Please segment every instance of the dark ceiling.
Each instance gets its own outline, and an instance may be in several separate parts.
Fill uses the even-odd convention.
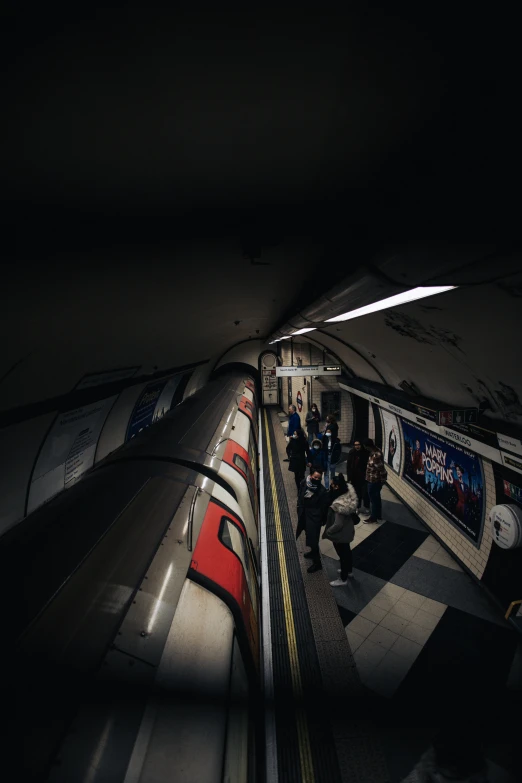
[[[476,226],[476,211],[504,200],[508,160],[512,172],[516,163],[509,144],[517,134],[508,116],[515,110],[509,83],[509,19],[488,14],[421,4],[395,9],[387,3],[351,3],[342,7],[227,9],[221,5],[161,10],[142,3],[107,9],[95,3],[78,3],[57,12],[44,3],[31,10],[12,2],[2,29],[9,76],[4,94],[3,192],[5,201],[22,228],[19,243],[29,241],[27,225],[35,222],[44,235],[60,224],[60,235],[88,225],[86,243],[121,234],[139,241],[154,232],[161,238],[235,232],[294,233],[304,227],[325,237],[353,235],[362,240],[414,235],[429,227],[447,230],[467,221]]]

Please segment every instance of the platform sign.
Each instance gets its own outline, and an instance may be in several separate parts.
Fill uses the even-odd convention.
[[[502,549],[514,549],[518,547],[522,544],[522,510],[516,506],[511,504],[501,504],[493,507],[490,512],[489,516],[493,541]]]
[[[135,406],[129,421],[126,438],[127,441],[133,438],[140,432],[145,429],[153,423],[154,419],[155,410],[164,389],[167,384],[167,379],[163,379],[148,385],[142,392]]]
[[[522,488],[517,486],[506,480],[503,481],[504,489],[504,494],[513,499],[522,505]]]
[[[438,412],[439,416],[438,424],[441,425],[449,426],[461,424],[476,424],[478,420],[478,408],[470,408],[468,409],[463,409],[440,411]]]
[[[303,365],[299,366],[278,366],[276,369],[276,374],[278,377],[289,376],[311,376],[326,375],[337,376],[341,375],[341,369],[340,365],[310,365],[306,366]]]
[[[301,391],[298,391],[296,399],[298,411],[300,413],[302,412],[303,402]]]

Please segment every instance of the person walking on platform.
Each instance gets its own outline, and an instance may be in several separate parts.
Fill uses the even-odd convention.
[[[325,524],[329,498],[328,493],[321,483],[321,474],[320,470],[314,470],[307,478],[303,480],[299,489],[297,504],[298,523],[296,533],[296,541],[304,530],[306,534],[306,544],[311,550],[303,555],[313,561],[307,571],[311,573],[322,569],[319,547],[320,532],[321,526]]]
[[[335,416],[333,414],[326,416],[326,422],[325,432],[326,434],[329,430],[332,434],[332,438],[338,438],[339,432],[339,427]]]
[[[346,465],[347,477],[348,481],[353,485],[358,497],[358,507],[364,506],[363,511],[369,514],[369,509],[370,503],[367,490],[366,477],[366,472],[369,456],[369,452],[363,448],[360,440],[356,440],[354,444],[354,448],[349,452]]]
[[[341,444],[339,438],[335,436],[331,430],[327,426],[323,439],[323,449],[325,456],[326,465],[325,472],[325,486],[327,490],[329,489],[330,481],[335,474],[336,466],[341,457]]]
[[[295,431],[301,427],[301,422],[299,414],[297,412],[296,406],[292,404],[288,409],[288,416],[289,416],[286,436],[287,438],[287,448],[286,446],[287,458],[283,461],[289,461],[289,447],[290,441]]]
[[[316,468],[323,474],[326,470],[327,465],[326,452],[324,451],[322,442],[318,439],[313,439],[310,451],[309,449],[308,465],[311,474]]]
[[[294,472],[295,482],[298,490],[305,475],[309,452],[308,443],[306,439],[305,434],[302,428],[298,428],[294,433],[288,445],[289,463],[289,471]]]
[[[387,473],[385,468],[383,455],[381,450],[376,447],[374,441],[368,438],[364,441],[364,445],[369,454],[366,472],[367,489],[370,502],[370,514],[368,518],[363,520],[364,524],[371,523],[382,522],[382,509],[381,494],[382,488],[387,479]]]
[[[315,403],[311,405],[311,409],[307,412],[305,421],[308,437],[308,443],[311,445],[313,441],[317,436],[319,432],[320,413]]]
[[[358,497],[352,484],[345,481],[343,474],[337,474],[332,479],[331,488],[328,494],[330,506],[328,510],[325,529],[322,537],[332,542],[340,560],[339,578],[329,583],[332,587],[345,586],[349,578],[353,578],[352,567],[352,554],[350,545],[354,538],[355,533],[354,524],[358,519],[356,513],[358,501]]]

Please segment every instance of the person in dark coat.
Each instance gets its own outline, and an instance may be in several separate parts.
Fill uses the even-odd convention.
[[[352,484],[358,497],[358,507],[363,506],[365,511],[369,511],[370,502],[367,490],[366,477],[366,470],[369,457],[369,453],[362,445],[360,440],[356,440],[354,444],[354,448],[349,452],[346,465],[347,477],[348,481]]]
[[[353,578],[352,567],[352,555],[350,545],[355,535],[354,521],[358,500],[355,490],[351,483],[346,483],[343,474],[333,476],[329,497],[330,506],[328,510],[326,523],[323,538],[332,541],[335,549],[340,559],[340,578],[330,582],[331,587],[346,586],[348,578]]]
[[[307,571],[311,573],[320,570],[322,566],[319,549],[320,528],[325,524],[329,498],[328,493],[321,483],[321,474],[319,470],[314,470],[307,478],[303,480],[299,489],[297,504],[298,524],[296,532],[296,541],[304,529],[306,533],[306,543],[310,550],[303,556],[313,561]]]
[[[289,471],[294,473],[295,482],[298,490],[305,475],[309,452],[309,449],[305,434],[302,428],[298,428],[290,440],[288,445],[289,463]]]
[[[325,456],[326,465],[324,477],[326,489],[329,489],[331,479],[335,474],[336,466],[341,457],[341,444],[339,438],[335,436],[331,430],[327,428],[323,437],[323,449]]]
[[[311,474],[317,468],[322,474],[326,471],[327,463],[327,459],[325,451],[324,452],[322,442],[317,438],[312,441],[312,445],[309,451],[308,461],[308,465]]]
[[[290,448],[289,450],[290,441],[293,435],[301,426],[301,421],[296,406],[292,404],[288,409],[288,424],[286,436],[287,444],[286,448],[287,458],[283,461],[289,461],[290,453],[289,455]]]
[[[338,438],[339,432],[339,426],[335,417],[333,414],[327,416],[326,421],[325,434],[330,431],[334,439]]]
[[[306,420],[305,418],[307,432],[308,436],[308,442],[311,446],[313,439],[316,438],[319,432],[320,413],[316,404],[314,403],[311,408],[306,415]]]

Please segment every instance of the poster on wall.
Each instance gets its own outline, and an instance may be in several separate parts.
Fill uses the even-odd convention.
[[[401,459],[401,440],[398,420],[396,416],[381,408],[383,423],[383,451],[385,464],[397,473],[400,473]]]
[[[448,442],[421,427],[402,420],[405,452],[403,479],[411,484],[444,513],[454,526],[478,547],[482,535],[484,512],[484,481],[481,462],[477,455],[456,444]]]
[[[89,405],[59,414],[41,449],[31,480],[28,501],[27,514],[32,511],[59,492],[72,485],[93,465],[97,443],[107,416],[115,401],[116,395]]]
[[[127,430],[126,441],[132,439],[140,432],[161,418],[169,411],[175,391],[183,375],[178,375],[168,379],[163,379],[148,385],[142,392],[136,403],[132,414],[130,418]]]

